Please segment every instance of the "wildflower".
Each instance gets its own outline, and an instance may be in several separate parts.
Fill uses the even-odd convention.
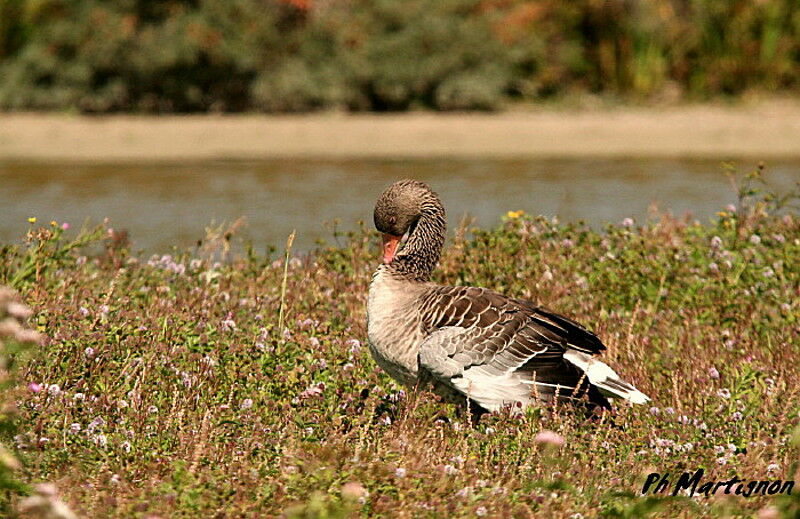
[[[69,428],[69,429],[72,434],[76,434],[81,431],[82,427],[80,423],[72,423]]]
[[[159,410],[157,406],[153,405],[152,405],[148,407],[148,413],[151,414],[157,414]]]
[[[764,269],[762,273],[763,277],[768,278],[770,278],[774,276],[775,274],[774,270],[772,268],[768,267]]]
[[[130,453],[132,449],[132,446],[130,442],[126,441],[124,441],[120,446],[126,453]]]
[[[42,387],[39,383],[32,382],[28,384],[28,388],[31,392],[35,393],[39,393],[42,389]]]
[[[221,327],[223,331],[231,331],[236,329],[236,325],[235,321],[229,318],[227,318],[221,321]]]
[[[124,409],[130,406],[126,400],[119,400],[117,403],[117,407],[120,409]]]
[[[92,437],[92,441],[97,445],[101,447],[105,447],[107,445],[108,441],[106,435],[102,434],[97,434]]]
[[[297,324],[301,329],[305,329],[313,327],[315,325],[315,321],[309,318],[307,318],[303,320],[298,320]]]
[[[781,244],[785,243],[785,237],[781,234],[773,234],[772,237],[775,241]]]
[[[555,278],[550,270],[545,270],[545,271],[542,275],[543,280],[546,281],[551,281]]]
[[[633,227],[634,223],[633,219],[628,217],[627,217],[622,220],[622,226],[628,228]]]
[[[35,224],[37,220],[37,218],[36,217],[30,217],[26,220],[31,224]]]
[[[731,415],[731,417],[734,421],[738,421],[742,419],[743,418],[743,414],[741,412],[737,411]]]
[[[674,415],[675,414],[675,410],[672,407],[668,407],[664,409],[664,412],[670,415]]]
[[[78,392],[73,395],[73,401],[77,402],[85,400],[85,394],[81,392]]]
[[[101,417],[97,417],[89,423],[88,427],[87,427],[89,431],[93,431],[98,428],[102,427],[106,424],[105,420]]]
[[[365,503],[369,493],[359,482],[348,482],[342,486],[341,493],[343,499],[347,501],[356,501],[362,504]]]
[[[88,316],[89,314],[90,313],[88,309],[84,307],[80,307],[79,309],[79,313],[84,317]]]
[[[445,464],[443,468],[444,472],[448,475],[454,475],[458,473],[460,471],[454,466],[449,464]]]
[[[768,465],[766,469],[768,473],[771,473],[779,470],[780,468],[781,467],[777,464],[773,463],[769,465]]]
[[[247,398],[242,401],[240,405],[240,409],[245,410],[249,409],[253,407],[253,400],[249,398]]]
[[[517,219],[524,215],[525,214],[523,210],[518,210],[516,211],[508,211],[506,214],[506,218],[511,219]]]
[[[456,496],[460,498],[465,498],[469,496],[471,492],[471,488],[469,487],[465,487],[456,492]]]
[[[98,308],[101,314],[101,315],[105,316],[109,313],[110,309],[108,305],[103,304]]]
[[[719,236],[715,236],[711,238],[710,244],[712,249],[720,249],[722,246],[722,240]]]
[[[562,446],[565,442],[564,438],[559,434],[549,430],[541,430],[534,438],[534,442],[540,444],[547,446],[553,446],[558,447]]]
[[[54,397],[55,397],[59,396],[62,392],[60,386],[56,384],[53,384],[48,386],[47,390],[48,394]]]
[[[321,343],[317,337],[311,337],[310,340],[310,345],[314,348],[319,348]]]
[[[729,399],[731,396],[730,389],[729,391],[726,387],[721,389],[717,391],[717,396],[718,396],[724,399]]]
[[[349,346],[350,349],[350,353],[357,353],[359,352],[361,348],[361,344],[359,340],[357,339],[348,339],[345,343],[346,346]]]
[[[713,262],[709,263],[708,267],[710,271],[715,273],[719,272],[719,267],[716,262]]]
[[[395,469],[395,476],[398,478],[402,478],[406,477],[407,473],[407,469],[400,467],[399,467]]]
[[[120,476],[117,474],[113,474],[110,479],[109,482],[112,484],[118,484],[120,481]]]
[[[299,399],[306,399],[322,395],[325,388],[325,384],[323,382],[319,382],[311,385],[301,393],[300,392]]]
[[[757,234],[753,234],[750,238],[749,240],[751,244],[757,245],[761,243],[761,238]]]
[[[95,352],[94,348],[90,347],[86,347],[84,351],[85,356],[91,359],[92,358],[95,356]]]
[[[562,240],[561,245],[564,248],[569,249],[567,248],[571,248],[575,245],[574,244],[573,240],[567,238],[567,239]]]
[[[650,406],[649,412],[653,415],[657,415],[660,411],[659,407],[653,406],[651,408]]]
[[[38,441],[38,443],[40,446],[44,446],[45,445],[51,441],[49,438],[44,437],[40,437]]]
[[[718,370],[714,367],[710,367],[708,371],[709,375],[712,379],[718,379],[720,378],[720,374]]]
[[[774,506],[770,505],[759,510],[756,516],[757,519],[780,519],[781,515],[780,511]]]
[[[65,231],[71,228],[70,224],[68,222],[63,222],[61,225],[61,229]]]
[[[22,320],[28,319],[33,313],[31,309],[25,305],[15,301],[13,301],[7,304],[6,309],[7,314],[17,319]]]
[[[728,451],[729,451],[732,453],[734,453],[737,449],[736,445],[729,443],[727,446]]]
[[[481,517],[482,517],[486,516],[488,512],[485,506],[479,506],[475,511],[476,516]]]

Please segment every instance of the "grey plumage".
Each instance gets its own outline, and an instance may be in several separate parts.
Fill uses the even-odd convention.
[[[368,332],[371,352],[378,364],[395,378],[406,385],[431,384],[436,392],[454,401],[470,399],[485,410],[494,411],[510,404],[515,410],[534,403],[577,401],[605,408],[610,407],[606,395],[643,403],[647,397],[617,376],[613,370],[595,357],[606,349],[598,337],[574,321],[519,299],[510,298],[484,288],[442,286],[430,282],[430,276],[439,259],[446,232],[445,212],[439,197],[422,182],[404,180],[391,185],[380,197],[375,208],[375,225],[382,233],[396,237],[409,233],[405,245],[389,264],[380,265],[373,278],[368,298]]]

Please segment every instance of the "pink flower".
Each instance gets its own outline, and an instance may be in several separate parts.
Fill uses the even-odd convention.
[[[42,390],[42,386],[40,384],[33,382],[32,382],[28,384],[28,386],[29,390],[34,393],[38,393]]]
[[[565,443],[565,439],[560,435],[554,431],[546,430],[541,430],[534,438],[534,442],[540,444],[547,446],[551,446],[560,447]]]
[[[61,229],[66,231],[66,230],[70,229],[71,226],[70,225],[68,222],[63,222],[61,225]]]
[[[709,376],[713,379],[718,379],[720,378],[720,374],[716,368],[715,367],[711,367],[708,371],[709,372]]]

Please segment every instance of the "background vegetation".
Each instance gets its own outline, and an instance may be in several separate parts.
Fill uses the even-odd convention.
[[[250,251],[232,259],[226,229],[211,234],[197,250],[141,259],[130,255],[114,230],[102,228],[73,235],[57,224],[32,224],[24,245],[0,245],[0,284],[14,285],[35,313],[29,323],[46,337],[34,358],[23,366],[15,396],[24,427],[0,432],[23,465],[14,469],[22,482],[54,481],[73,510],[90,517],[231,517],[277,515],[293,517],[389,516],[510,517],[699,517],[798,517],[800,499],[769,497],[639,498],[646,473],[706,469],[709,479],[799,479],[800,435],[797,401],[800,396],[800,221],[795,210],[779,209],[794,200],[759,195],[753,188],[757,175],[742,186],[739,203],[705,224],[663,216],[639,223],[628,220],[599,232],[511,211],[494,231],[458,229],[435,276],[439,282],[482,285],[533,300],[574,317],[598,332],[608,345],[607,361],[654,399],[650,406],[619,406],[612,422],[588,423],[576,414],[540,407],[523,417],[487,416],[475,427],[427,393],[404,392],[376,367],[365,346],[365,296],[378,251],[376,236],[367,231],[350,234],[344,247],[325,247],[306,257],[269,258]],[[536,437],[544,429],[559,435],[548,442]]]
[[[722,0],[407,0],[169,0],[154,2],[131,0],[0,0],[0,109],[73,110],[85,112],[299,111],[332,108],[352,110],[403,110],[420,107],[440,110],[493,109],[515,103],[590,93],[627,100],[668,100],[736,95],[752,90],[796,92],[800,81],[800,7],[795,0],[738,1]]]

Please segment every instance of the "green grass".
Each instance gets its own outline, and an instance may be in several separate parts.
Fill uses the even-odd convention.
[[[578,416],[548,408],[530,410],[523,419],[499,414],[486,417],[475,427],[428,393],[404,391],[376,367],[366,348],[365,299],[372,272],[378,262],[377,237],[365,231],[349,234],[347,246],[328,248],[288,261],[248,253],[231,259],[224,239],[207,241],[201,253],[178,252],[152,259],[132,257],[101,229],[68,236],[57,226],[32,227],[24,246],[0,246],[0,283],[13,284],[35,312],[32,324],[48,338],[19,376],[19,435],[6,439],[24,464],[20,477],[28,482],[53,481],[70,507],[87,517],[258,517],[285,514],[290,517],[401,516],[472,517],[485,512],[486,517],[750,517],[763,507],[777,505],[784,517],[798,517],[798,500],[765,497],[639,497],[647,473],[706,469],[708,479],[799,479],[797,438],[800,365],[800,218],[774,198],[754,191],[757,174],[745,181],[737,207],[704,224],[666,216],[594,231],[579,223],[560,224],[538,217],[510,214],[496,230],[457,230],[436,274],[438,283],[481,285],[530,299],[574,318],[596,331],[610,348],[604,359],[654,400],[651,406],[619,406],[612,422],[588,423]],[[547,428],[566,438],[561,449],[537,444],[533,436]],[[30,381],[49,386],[36,394],[26,388]],[[281,307],[285,313],[285,330],[277,327]]]

